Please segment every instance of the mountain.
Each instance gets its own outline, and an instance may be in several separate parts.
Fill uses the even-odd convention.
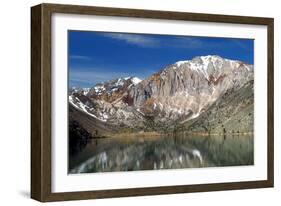
[[[176,120],[180,118],[188,120],[188,119],[197,117],[213,103],[224,93],[231,88],[237,88],[253,78],[253,66],[242,62],[225,59],[218,56],[206,56],[202,57],[197,57],[189,61],[181,61],[167,67],[138,84],[129,91],[129,95],[133,100],[134,106],[139,108],[143,113],[155,116],[158,121]]]
[[[180,61],[166,67],[146,79],[141,80],[136,77],[119,78],[106,82],[98,84],[89,89],[84,89],[80,90],[76,89],[70,90],[69,97],[69,101],[70,105],[73,109],[84,113],[98,121],[105,122],[110,125],[114,125],[119,128],[130,128],[136,130],[145,130],[150,129],[155,130],[163,128],[172,128],[176,125],[180,124],[182,128],[195,131],[209,131],[206,125],[210,125],[210,121],[215,118],[224,121],[224,118],[220,118],[209,114],[226,115],[233,117],[240,112],[242,117],[246,106],[250,112],[253,108],[253,88],[254,70],[253,66],[240,61],[225,59],[215,55],[204,56],[196,57],[191,60]],[[239,103],[246,101],[244,106]],[[244,97],[245,92],[250,95]],[[227,120],[230,124],[233,120]],[[211,131],[217,131],[215,128]]]
[[[89,92],[85,95],[81,92],[72,92],[69,96],[69,100],[70,106],[83,112],[96,119],[100,121],[119,126],[126,125],[132,127],[143,126],[142,123],[144,118],[142,114],[134,108],[128,105],[131,105],[128,99],[128,91],[133,87],[134,87],[142,81],[136,77],[127,77],[125,78],[120,78],[116,79],[106,82],[97,84],[93,87],[89,89]]]
[[[230,89],[216,100],[216,102],[212,105],[197,118],[190,120],[179,125],[183,131],[198,132],[205,132],[218,134],[219,133],[221,134],[226,133],[235,134],[247,132],[253,132],[254,116],[254,95],[253,91],[254,81],[252,80],[243,85],[238,89]]]
[[[78,93],[83,95],[87,95],[87,94],[90,90],[90,88],[82,88],[73,87],[71,88],[70,88],[68,93],[69,93],[70,96],[72,93]]]
[[[124,78],[120,78],[116,79],[103,83],[96,84],[93,88],[91,88],[87,94],[87,96],[93,99],[98,99],[111,103],[113,102],[122,96],[127,90],[133,86],[137,85],[137,84],[142,81],[138,78],[136,77],[128,77]]]

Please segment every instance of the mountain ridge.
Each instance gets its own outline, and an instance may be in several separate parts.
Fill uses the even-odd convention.
[[[101,121],[112,125],[123,126],[140,130],[147,129],[148,122],[156,125],[169,126],[179,122],[186,122],[198,118],[226,93],[230,91],[237,92],[247,83],[254,80],[254,66],[240,61],[225,59],[216,55],[209,55],[207,56],[199,56],[189,60],[179,61],[167,66],[143,80],[134,77],[120,78],[108,81],[102,84],[97,84],[93,87],[78,91],[72,89],[69,95],[69,103],[76,108]],[[249,86],[253,87],[253,84]]]

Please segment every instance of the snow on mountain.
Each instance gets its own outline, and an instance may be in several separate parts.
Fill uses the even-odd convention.
[[[71,104],[72,105],[76,108],[80,110],[93,117],[102,121],[106,121],[108,117],[105,113],[105,115],[101,115],[101,117],[99,118],[91,112],[94,109],[89,106],[83,103],[79,98],[72,95],[69,96],[69,101]]]
[[[128,94],[132,100],[133,98],[134,106],[139,107],[144,114],[155,116],[159,121],[163,121],[181,119],[187,119],[196,118],[212,104],[223,94],[229,89],[237,89],[247,82],[253,79],[253,65],[249,65],[242,62],[221,58],[223,57],[209,55],[207,56],[196,57],[191,60],[179,61],[150,76],[150,77],[134,87],[132,87]]]
[[[249,71],[252,69],[251,65],[248,65],[241,62],[233,60],[223,58],[219,56],[215,55],[208,55],[206,56],[202,56],[196,57],[191,60],[180,61],[176,62],[173,66],[174,69],[177,69],[181,67],[187,67],[193,71],[198,72],[203,74],[205,78],[209,80],[210,76],[212,72],[212,68],[216,70],[216,71],[220,71],[224,64],[228,64],[232,66],[229,67],[235,68],[233,67],[238,66],[241,64],[244,64],[245,68]]]
[[[114,93],[121,93],[129,87],[135,85],[136,85],[142,81],[142,80],[136,77],[127,77],[123,78],[120,78],[109,81],[102,83],[97,84],[93,87],[87,92],[88,96],[98,96],[111,95]]]
[[[142,80],[136,77],[128,77],[124,78],[119,78],[105,82],[96,84],[95,86],[89,89],[73,89],[70,91],[69,102],[76,108],[88,114],[93,117],[102,121],[110,121],[117,124],[119,120],[130,122],[130,119],[135,118],[136,115],[138,116],[139,114],[134,114],[130,111],[127,111],[127,107],[130,101],[127,97],[127,92],[131,87],[136,85],[142,81]]]
[[[83,88],[83,94],[86,95],[87,95],[90,90],[90,88]]]
[[[187,63],[191,62],[188,60],[184,61],[179,61],[174,64],[178,67],[173,67],[175,68],[179,67],[184,64]]]
[[[171,65],[143,80],[136,77],[130,77],[120,78],[98,84],[90,89],[86,90],[78,95],[76,101],[70,98],[70,103],[74,105],[84,112],[89,113],[96,118],[116,124],[122,123],[129,126],[137,125],[141,125],[145,116],[153,116],[155,122],[173,122],[177,120],[184,122],[198,117],[201,113],[205,111],[221,96],[230,89],[237,90],[247,82],[253,79],[253,65],[249,65],[239,61],[225,59],[221,57],[213,55],[196,57],[190,60],[179,61]],[[72,92],[77,93],[77,89]]]
[[[100,95],[104,90],[105,92],[105,89],[104,85],[98,85],[93,88],[97,94],[98,95]]]
[[[87,95],[90,90],[90,88],[85,88],[75,87],[71,87],[69,90],[69,92],[70,94],[75,92],[76,93],[80,93],[84,95]]]
[[[132,77],[134,78],[131,78],[132,83],[135,85],[136,85],[142,81],[142,80],[136,77]]]

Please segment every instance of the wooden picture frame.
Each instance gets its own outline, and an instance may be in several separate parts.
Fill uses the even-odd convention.
[[[274,181],[274,81],[273,62],[274,56],[273,52],[274,40],[274,20],[270,18],[235,16],[192,13],[128,9],[98,7],[69,5],[47,4],[41,4],[31,8],[31,197],[42,202],[100,198],[151,195],[212,191],[243,189],[273,187]],[[117,189],[56,193],[52,192],[52,177],[51,128],[52,115],[51,100],[52,96],[51,89],[52,86],[51,81],[51,50],[52,46],[51,31],[52,27],[51,18],[54,13],[105,16],[154,19],[177,20],[199,22],[209,22],[257,25],[263,25],[267,27],[267,105],[268,103],[267,112],[267,176],[267,180],[219,183],[211,184],[175,185],[156,187]]]

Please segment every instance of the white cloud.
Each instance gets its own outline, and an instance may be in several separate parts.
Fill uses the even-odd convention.
[[[114,33],[104,33],[103,36],[119,40],[122,40],[130,44],[136,45],[142,47],[155,47],[159,46],[159,40],[158,40],[155,38],[143,35],[136,34],[132,34]]]
[[[183,37],[178,36],[176,37],[171,41],[173,43],[170,45],[165,44],[168,46],[180,48],[199,48],[203,46],[203,42],[199,39],[195,38],[182,36]]]
[[[81,60],[91,60],[92,58],[88,56],[78,55],[70,55],[70,59]]]
[[[189,48],[193,49],[195,48],[199,48],[203,46],[203,42],[199,39],[191,37],[181,36],[172,36],[172,38],[168,41],[162,40],[164,39],[159,39],[156,37],[146,35],[138,34],[134,34],[114,33],[106,33],[102,34],[102,35],[109,38],[116,39],[122,41],[124,41],[129,44],[136,45],[140,47],[146,47],[157,48],[162,47],[183,48]]]

